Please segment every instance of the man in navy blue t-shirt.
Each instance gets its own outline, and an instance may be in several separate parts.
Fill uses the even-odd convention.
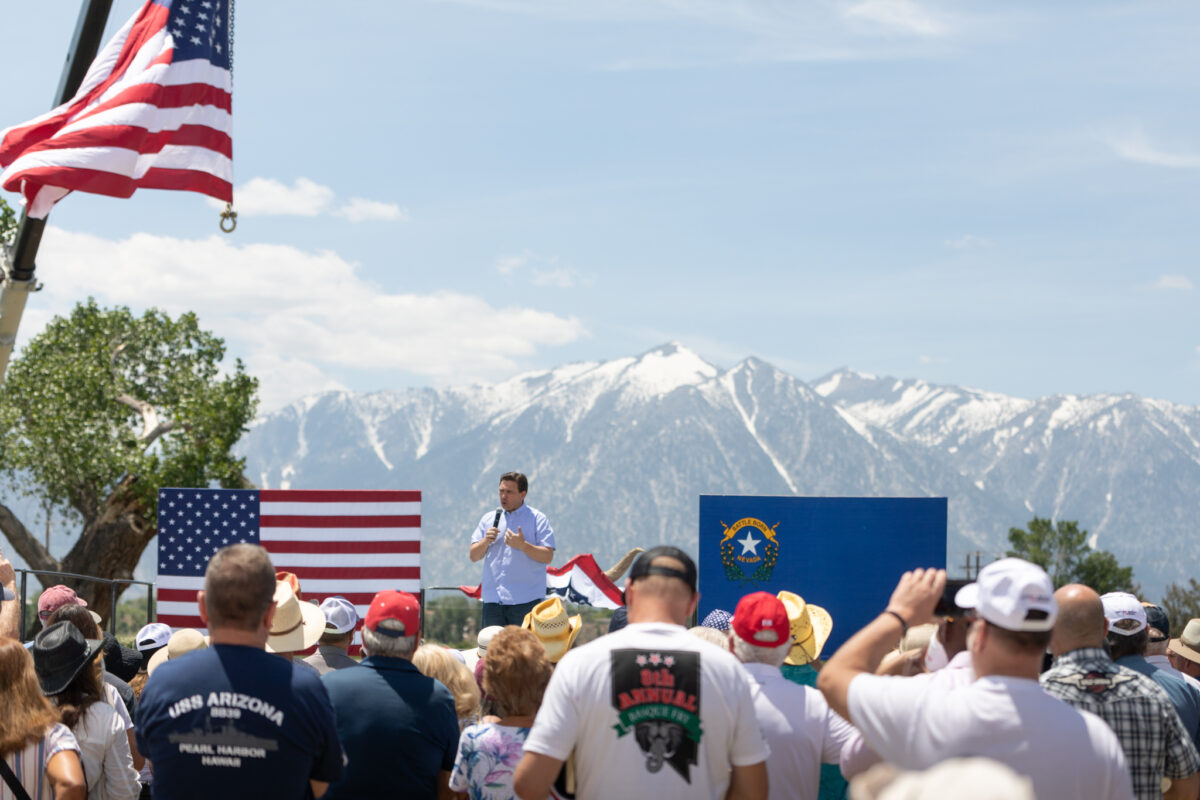
[[[415,596],[390,589],[374,596],[363,623],[363,646],[368,655],[358,668],[330,672],[322,677],[336,710],[338,734],[347,757],[344,776],[329,787],[327,800],[403,797],[412,800],[451,797],[449,778],[457,753],[459,732],[453,697],[443,684],[420,673],[411,661],[419,640],[420,608]]]
[[[212,646],[163,663],[148,682],[140,699],[136,729],[138,748],[153,765],[155,798],[220,798],[318,798],[341,773],[342,759],[330,700],[316,672],[264,651],[275,610],[275,571],[264,548],[239,543],[219,550],[207,567],[204,590],[199,593],[200,614],[209,628]]]

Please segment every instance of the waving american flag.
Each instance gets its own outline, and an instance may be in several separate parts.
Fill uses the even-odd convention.
[[[232,201],[231,22],[228,0],[149,0],[104,47],[90,67],[77,94],[70,101],[31,121],[0,132],[0,182],[5,190],[22,192],[30,218],[44,218],[56,202],[73,190],[129,198],[138,187],[194,191],[226,201]]]

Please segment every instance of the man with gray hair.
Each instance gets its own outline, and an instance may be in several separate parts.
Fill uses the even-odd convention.
[[[818,796],[821,763],[837,764],[843,747],[854,736],[854,729],[831,709],[819,691],[784,679],[780,668],[792,645],[788,614],[783,602],[776,596],[761,591],[744,596],[737,605],[731,624],[730,642],[732,650],[752,679],[752,693],[756,717],[771,754],[767,762],[769,800],[788,798],[815,800]]]
[[[420,640],[420,605],[412,594],[388,589],[375,595],[367,612],[362,630],[365,657],[358,668],[333,671],[322,676],[336,710],[338,734],[348,761],[342,779],[329,786],[328,799],[377,797],[450,798],[449,779],[457,753],[459,732],[453,697],[443,684],[421,674],[411,662]]]

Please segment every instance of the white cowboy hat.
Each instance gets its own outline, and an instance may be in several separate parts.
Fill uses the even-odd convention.
[[[209,639],[196,629],[184,628],[171,634],[166,645],[160,648],[149,660],[146,673],[151,674],[166,661],[174,659],[191,652],[209,647]]]
[[[266,648],[269,653],[292,653],[308,649],[317,643],[324,631],[326,621],[324,612],[317,605],[299,600],[288,581],[277,581],[274,597],[276,608]]]

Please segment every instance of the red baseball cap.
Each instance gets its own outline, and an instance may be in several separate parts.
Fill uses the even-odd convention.
[[[393,590],[387,590],[377,593],[371,602],[364,621],[364,627],[376,633],[394,638],[419,635],[420,623],[420,606],[416,597],[409,593]],[[394,620],[402,623],[403,629],[399,630],[377,627],[382,620]]]
[[[762,647],[778,647],[788,641],[790,634],[789,620],[785,606],[779,598],[766,592],[760,591],[745,596],[740,600],[735,610],[731,626],[736,635],[749,644]]]
[[[39,617],[44,619],[48,617],[59,608],[68,605],[77,605],[87,607],[86,601],[78,597],[75,591],[69,587],[61,584],[47,588],[40,596],[38,602]]]

